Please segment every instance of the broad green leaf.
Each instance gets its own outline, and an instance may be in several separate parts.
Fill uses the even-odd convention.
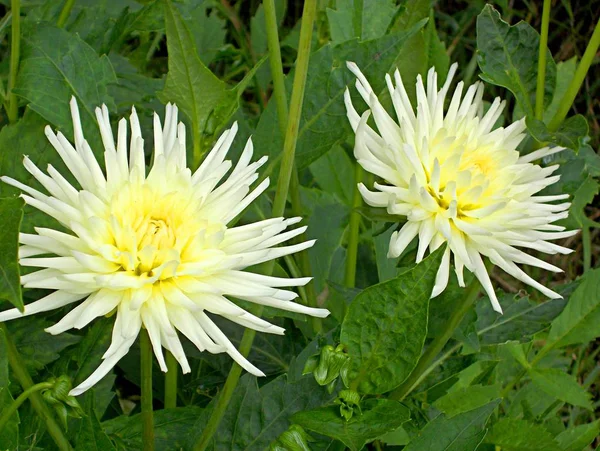
[[[528,371],[530,377],[533,383],[542,390],[555,398],[573,405],[585,408],[591,411],[593,408],[591,400],[591,395],[577,382],[573,376],[561,370],[552,368],[543,369],[541,368],[533,368]]]
[[[384,434],[397,428],[410,419],[410,412],[408,408],[396,401],[384,399],[369,399],[361,404],[362,414],[356,411],[350,420],[346,421],[340,414],[340,406],[333,406],[312,410],[299,412],[293,415],[292,421],[311,431],[334,438],[342,442],[353,451],[358,451],[367,443]]]
[[[381,92],[385,86],[384,74],[390,70],[397,54],[408,38],[418,31],[425,23],[420,22],[408,31],[384,36],[378,39],[362,42],[355,40],[346,42],[334,47],[329,43],[311,55],[306,84],[302,115],[300,122],[296,152],[296,161],[299,169],[306,167],[348,136],[351,132],[346,116],[343,94],[347,86],[353,85],[355,78],[346,67],[346,61],[354,61],[369,80],[375,92]],[[275,164],[283,146],[283,139],[279,130],[275,102],[269,102],[259,121],[253,139],[255,147],[260,152],[267,154],[271,160],[271,164]],[[290,96],[294,70],[286,78],[287,92]],[[362,102],[357,95],[352,94],[356,102]]]
[[[562,223],[563,226],[574,229],[576,228],[591,227],[600,227],[599,223],[589,219],[586,213],[586,208],[594,199],[600,189],[600,185],[596,179],[589,174],[581,183],[573,195],[571,205],[569,209],[569,217],[565,219]]]
[[[550,433],[541,425],[519,419],[506,417],[499,420],[493,427],[490,433],[486,438],[486,442],[494,444],[499,447],[504,451],[557,451],[560,449]]]
[[[156,410],[154,414],[155,449],[162,451],[179,451],[184,448],[186,440],[198,416],[202,413],[202,409],[196,406],[189,406],[180,408]],[[102,426],[105,432],[114,442],[119,450],[126,451],[143,451],[142,442],[142,423],[140,414],[129,416],[122,415],[113,419],[103,422]]]
[[[572,344],[585,343],[599,336],[600,336],[600,269],[588,271],[582,278],[578,287],[571,296],[568,303],[563,311],[552,323],[546,344],[546,347],[563,347]]]
[[[491,309],[491,304],[486,300],[482,300],[476,304],[477,318],[477,328],[481,343],[485,345],[501,344],[511,341],[529,342],[532,336],[550,326],[551,321],[559,315],[567,304],[567,300],[563,298],[547,300],[541,303],[531,301],[528,296],[518,296],[513,294],[506,293],[497,295],[503,310],[503,314],[499,315]]]
[[[430,0],[414,0],[403,5],[404,9],[399,15],[392,29],[398,31],[409,29],[421,20],[428,19],[427,26],[409,39],[407,43],[399,52],[392,68],[400,70],[409,98],[414,105],[416,101],[416,79],[419,74],[424,78],[431,67],[435,67],[438,77],[438,83],[444,82],[449,66],[449,57],[446,52],[444,44],[440,40],[436,30],[433,13]]]
[[[216,433],[206,449],[211,450],[219,450],[226,449],[230,451],[253,449],[262,450],[268,447],[270,443],[288,429],[291,415],[299,411],[316,407],[328,401],[332,398],[323,387],[319,387],[312,376],[303,377],[297,383],[288,383],[285,375],[277,378],[259,389],[256,378],[250,375],[245,375],[240,380],[231,399],[228,407]],[[197,440],[205,426],[212,411],[215,400],[196,421],[189,437],[189,446]]]
[[[388,258],[387,254],[389,249],[390,240],[392,233],[398,229],[398,225],[394,224],[382,233],[373,238],[379,281],[382,282],[392,279],[398,275],[398,270],[397,266],[399,258]]]
[[[352,201],[356,185],[354,181],[354,165],[353,161],[348,155],[343,148],[339,146],[335,146],[334,148],[315,161],[310,166],[310,170],[319,186],[322,190],[335,196],[346,205],[352,205]]]
[[[500,384],[492,385],[480,385],[478,384],[465,387],[452,391],[435,401],[434,406],[439,410],[446,414],[449,419],[457,415],[477,408],[489,403],[494,400],[500,398],[500,393],[502,388]]]
[[[352,385],[361,393],[385,393],[395,388],[406,379],[416,364],[421,354],[427,331],[427,322],[429,301],[437,272],[444,250],[441,248],[412,269],[401,274],[394,279],[370,287],[361,292],[353,301],[343,322],[340,341],[346,345],[351,358],[349,376]]]
[[[158,94],[162,102],[175,102],[178,106],[191,120],[193,141],[200,143],[199,153],[205,150],[204,139],[208,140],[223,127],[234,111],[238,102],[238,96],[235,90],[229,89],[227,84],[216,77],[199,58],[193,38],[179,11],[170,0],[165,0],[165,16],[167,43],[169,57],[168,62],[168,72],[164,90]],[[193,158],[198,159],[201,154],[196,154]]]
[[[600,436],[600,419],[591,423],[572,427],[559,434],[555,439],[558,443],[561,451],[581,451],[588,448],[585,448],[591,444],[594,439]]]
[[[19,266],[18,261],[19,235],[21,224],[23,217],[23,207],[24,203],[23,198],[0,198],[0,216],[2,219],[2,223],[0,227],[0,300],[8,300],[13,306],[22,310],[24,306],[21,291]]]
[[[414,438],[405,449],[405,451],[475,451],[486,435],[486,424],[491,414],[498,405],[501,400],[495,400],[487,404],[476,409],[449,418],[442,414],[437,417],[429,423],[420,431],[418,436]]]
[[[544,110],[544,122],[547,123],[554,117],[559,108],[564,95],[566,92],[574,76],[577,65],[577,57],[575,56],[568,60],[559,62],[556,65],[556,86],[554,90],[552,101]]]
[[[502,20],[499,13],[490,5],[486,5],[477,19],[477,36],[478,62],[482,73],[481,78],[485,81],[509,89],[515,96],[525,114],[533,117],[534,112],[539,46],[539,33],[532,27],[524,21],[512,26]],[[549,104],[552,98],[556,81],[556,66],[550,52],[546,49],[546,74],[544,94],[544,105]]]
[[[36,371],[41,370],[49,363],[58,359],[62,350],[79,342],[82,337],[64,332],[53,337],[43,330],[51,324],[41,316],[31,316],[12,321],[6,323],[16,347],[29,371]]]
[[[4,126],[0,131],[0,149],[11,149],[0,153],[0,174],[6,174],[30,186],[39,187],[38,183],[23,165],[23,155],[28,155],[37,166],[45,169],[50,162],[56,169],[66,176],[68,172],[59,157],[46,138],[44,131],[47,121],[30,109],[26,107],[24,115],[16,124]],[[25,205],[21,232],[33,233],[33,226],[42,227],[55,227],[59,224],[48,216],[36,209],[26,206]],[[19,195],[21,191],[0,181],[0,197]]]
[[[69,104],[73,95],[77,99],[85,136],[93,150],[99,154],[102,149],[99,132],[97,128],[94,109],[105,103],[110,111],[115,109],[113,100],[108,94],[108,85],[117,81],[111,63],[106,55],[99,57],[93,49],[76,35],[45,23],[29,24],[24,28],[22,38],[22,53],[15,93],[26,100],[30,108],[59,129],[69,138],[73,137],[72,121]]]
[[[329,24],[331,37],[331,41],[336,44],[348,41],[357,38],[362,41],[379,38],[385,34],[399,7],[394,0],[387,0],[356,2],[353,0],[336,0],[334,8],[327,8],[326,12]]]
[[[117,449],[103,430],[101,425],[96,415],[93,397],[88,397],[86,403],[82,406],[86,412],[86,416],[81,419],[79,429],[75,441],[76,450],[78,449],[89,451],[116,451]]]
[[[183,18],[191,32],[200,58],[203,63],[207,65],[211,63],[217,55],[218,51],[225,43],[225,39],[227,32],[226,25],[226,21],[220,17],[210,1],[204,1],[198,2],[194,1],[176,5],[182,12]]]
[[[9,389],[9,377],[7,353],[6,344],[6,340],[3,329],[0,329],[0,413],[14,402]],[[18,449],[19,439],[19,412],[14,414],[0,431],[0,449],[5,450],[9,450]]]
[[[580,146],[587,135],[589,130],[586,118],[579,114],[569,118],[563,122],[556,132],[550,132],[547,128],[545,124],[541,121],[532,117],[527,117],[526,121],[528,130],[535,139],[540,142],[554,144],[571,149],[578,154]]]
[[[348,208],[329,193],[325,191],[301,189],[302,201],[308,220],[307,238],[317,240],[314,246],[308,250],[312,273],[314,277],[315,292],[320,293],[325,287],[331,273],[333,257],[336,250],[341,247],[342,238],[348,222]]]

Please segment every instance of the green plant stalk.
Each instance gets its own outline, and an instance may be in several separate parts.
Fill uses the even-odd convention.
[[[175,358],[170,351],[166,351],[166,362],[168,371],[165,374],[165,392],[164,405],[165,409],[174,408],[177,406],[177,397],[178,375],[178,364]]]
[[[284,213],[292,172],[294,166],[295,150],[297,140],[306,80],[312,34],[317,4],[316,0],[306,0],[304,5],[297,60],[291,99],[289,120],[286,126],[283,155],[278,183],[272,213],[272,217],[281,217]],[[234,362],[218,400],[206,426],[200,438],[194,446],[195,451],[204,451],[212,439],[225,412],[241,375],[242,369],[238,364]],[[256,332],[252,329],[245,329],[238,351],[245,357],[249,354]],[[274,267],[274,262],[270,261],[265,271],[266,274],[271,274]],[[263,310],[262,306],[257,306],[252,313],[260,317]],[[280,75],[273,74],[274,79]],[[275,43],[271,40],[270,47]]]
[[[356,278],[356,269],[358,249],[359,240],[360,216],[358,209],[362,204],[362,198],[356,184],[361,183],[363,171],[361,165],[355,162],[354,181],[354,186],[352,202],[352,208],[349,221],[349,230],[347,250],[344,282],[347,287],[354,287]]]
[[[274,0],[264,0],[263,4],[265,12],[265,17],[270,66],[273,82],[273,96],[275,100],[277,109],[279,127],[282,137],[286,135],[288,120],[288,112],[287,97],[280,48]],[[302,216],[302,207],[300,197],[299,188],[298,173],[296,165],[294,164],[289,189],[293,213],[294,216]],[[303,251],[298,256],[299,266],[303,274],[307,275],[311,273],[309,256],[307,251]],[[306,299],[310,306],[316,307],[316,297],[313,284],[311,282],[305,287]],[[311,321],[314,333],[319,333],[322,329],[322,322],[320,318],[312,317]],[[300,237],[300,241],[304,241],[304,234]]]
[[[11,48],[10,61],[9,76],[7,88],[8,106],[7,114],[10,123],[15,123],[18,119],[18,101],[17,97],[12,91],[16,83],[20,57],[20,0],[12,0],[11,3],[12,18],[11,37]]]
[[[62,10],[57,21],[57,26],[60,28],[64,27],[70,15],[72,9],[75,3],[75,0],[66,0],[65,5],[64,5]]]
[[[583,268],[584,272],[590,271],[592,264],[592,260],[591,239],[590,228],[585,225],[582,229],[582,235],[583,257]]]
[[[140,352],[141,399],[142,435],[142,442],[144,451],[154,451],[154,431],[153,410],[152,365],[153,353],[149,337],[147,331],[143,329],[140,335]]]
[[[556,131],[566,117],[581,86],[591,65],[600,45],[600,19],[595,27],[594,31],[585,51],[568,88],[561,100],[559,108],[554,116],[548,125],[549,131]]]
[[[32,394],[40,391],[46,389],[52,388],[54,384],[47,382],[42,382],[34,385],[21,393],[17,398],[2,414],[0,418],[0,431],[1,431],[10,418],[18,409],[30,396]]]
[[[473,279],[469,287],[465,296],[455,307],[452,314],[445,324],[444,328],[441,332],[432,342],[422,355],[414,369],[405,381],[391,393],[390,399],[399,400],[403,400],[413,389],[416,383],[420,378],[422,373],[426,371],[433,360],[442,350],[454,333],[455,329],[459,326],[465,316],[479,295],[481,286],[477,280]]]
[[[545,77],[547,47],[549,27],[549,23],[551,4],[551,0],[544,0],[543,5],[542,22],[541,27],[538,60],[538,67],[536,93],[535,116],[538,120],[543,120]]]
[[[49,433],[60,451],[73,451],[69,442],[60,426],[56,421],[52,413],[40,394],[35,392],[29,394],[30,403],[38,415],[44,422]],[[10,366],[15,377],[25,391],[29,390],[34,384],[24,364],[14,343],[10,337],[8,330],[4,324],[0,322],[0,329],[4,331],[7,347],[7,355]]]

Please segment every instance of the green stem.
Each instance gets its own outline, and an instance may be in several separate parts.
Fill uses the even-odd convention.
[[[7,88],[8,104],[8,109],[7,114],[10,123],[16,122],[18,118],[18,101],[17,97],[12,91],[15,86],[17,77],[20,57],[20,0],[12,0],[11,3],[12,18],[11,37],[11,46],[10,63],[9,76]]]
[[[44,422],[49,433],[60,451],[72,451],[72,448],[61,428],[54,418],[49,408],[39,393],[35,392],[30,394],[29,398],[32,406],[38,415]],[[25,391],[35,386],[24,364],[14,343],[10,337],[8,330],[4,324],[0,323],[0,328],[4,333],[6,339],[8,360],[14,376]]]
[[[279,129],[282,136],[286,135],[288,120],[288,114],[287,95],[285,86],[283,69],[279,41],[278,30],[274,0],[264,0],[263,5],[265,12],[265,16],[270,65],[273,82],[273,96],[275,100],[277,109]],[[298,174],[296,165],[294,165],[289,188],[293,213],[294,216],[302,216],[302,207],[300,198]],[[300,268],[303,274],[311,274],[309,255],[307,251],[303,251],[298,256]],[[306,297],[310,306],[316,307],[316,297],[313,284],[311,281],[305,288]],[[311,321],[314,333],[319,333],[322,329],[322,322],[320,318],[312,317]],[[305,241],[304,233],[299,239],[299,241]]]
[[[52,388],[53,384],[48,382],[38,383],[39,384],[34,385],[21,393],[17,398],[2,414],[0,418],[0,431],[1,431],[10,418],[18,409],[29,397],[32,394],[40,391],[45,389]]]
[[[317,4],[316,0],[306,0],[304,4],[298,52],[291,99],[289,116],[286,126],[283,154],[279,178],[272,211],[272,217],[281,217],[284,213],[291,178],[294,165],[295,151],[302,108],[310,51],[310,47]],[[234,362],[218,400],[206,426],[199,440],[194,447],[194,451],[204,451],[211,441],[226,410],[241,375],[242,368]],[[240,353],[245,357],[249,354],[256,332],[252,329],[245,329],[239,348]],[[271,274],[275,263],[271,261],[265,270],[265,274]],[[262,315],[262,306],[257,306],[253,313],[258,316]],[[273,74],[274,79],[280,75]],[[274,25],[270,21],[270,28]],[[271,46],[275,43],[271,40]]]
[[[144,451],[154,451],[154,432],[153,409],[152,369],[152,364],[153,354],[149,336],[145,329],[140,332],[140,349],[141,353],[140,360],[141,386],[141,405],[142,427],[142,442]]]
[[[590,228],[585,225],[582,229],[582,235],[583,257],[583,268],[584,272],[590,271],[592,264],[591,238]]]
[[[166,351],[166,362],[168,370],[165,376],[165,389],[164,408],[167,409],[176,407],[177,401],[178,372],[178,364],[175,358],[170,351]]]
[[[465,316],[479,295],[480,289],[480,283],[474,278],[464,298],[455,306],[450,318],[446,321],[444,329],[440,333],[427,348],[421,357],[416,366],[407,379],[397,388],[391,393],[390,398],[397,400],[403,400],[415,387],[416,382],[420,379],[421,374],[425,372],[434,358],[439,354],[450,339],[454,333],[455,329],[459,326]]]
[[[581,60],[577,68],[574,76],[560,103],[559,109],[548,125],[549,131],[556,131],[567,115],[580,88],[591,65],[598,49],[600,45],[600,19],[595,27],[594,31]]]
[[[506,398],[510,392],[521,379],[527,374],[527,370],[523,369],[525,370],[521,370],[509,384],[505,386],[500,395],[501,398]],[[532,365],[533,367],[533,363],[532,361]]]
[[[347,287],[355,287],[356,269],[359,239],[360,215],[358,209],[362,203],[362,198],[357,186],[362,180],[362,167],[357,163],[355,164],[354,179],[354,188],[352,202],[352,210],[350,214],[349,225],[349,231],[344,282]]]
[[[64,27],[70,15],[72,9],[75,3],[75,0],[66,0],[65,5],[64,5],[62,10],[57,21],[57,26],[60,28]]]
[[[544,0],[543,5],[543,9],[538,58],[538,68],[536,94],[535,117],[541,121],[543,117],[545,78],[547,47],[551,1],[549,0]]]

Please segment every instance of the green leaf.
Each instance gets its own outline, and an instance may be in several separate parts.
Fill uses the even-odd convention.
[[[200,2],[190,2],[186,4],[177,4],[177,6],[182,12],[182,16],[193,36],[197,51],[202,62],[207,65],[211,63],[215,58],[219,50],[225,43],[225,39],[227,32],[226,25],[226,21],[221,18],[211,2],[206,1]]]
[[[327,192],[314,189],[301,189],[302,201],[308,220],[307,224],[308,228],[307,233],[308,238],[317,240],[314,246],[308,250],[312,273],[313,273],[315,290],[318,294],[324,289],[332,271],[332,263],[335,250],[341,247],[343,234],[348,222],[348,207]]]
[[[437,272],[444,250],[441,248],[412,269],[401,274],[394,279],[370,287],[361,292],[352,302],[342,325],[340,341],[346,345],[351,358],[349,376],[351,383],[360,393],[384,393],[397,387],[410,373],[419,359],[426,336],[429,301]]]
[[[96,320],[92,326],[86,329],[86,334],[78,346],[78,351],[76,355],[77,369],[73,376],[74,385],[78,385],[84,380],[97,368],[102,356],[108,348],[111,342],[111,333],[114,319],[102,317]]]
[[[394,224],[382,233],[373,238],[375,250],[378,276],[378,281],[383,282],[389,280],[397,276],[398,272],[397,266],[399,258],[388,258],[387,254],[389,249],[390,240],[392,233],[398,229],[397,224]]]
[[[509,89],[515,96],[520,106],[527,116],[534,116],[533,107],[535,100],[539,46],[539,34],[535,29],[525,22],[520,22],[516,25],[511,26],[501,19],[499,12],[490,5],[486,5],[477,18],[477,35],[478,63],[482,73],[481,78],[485,81]],[[548,105],[552,97],[556,81],[556,66],[550,52],[546,49],[546,74],[544,94],[544,105]]]
[[[83,407],[86,413],[86,415],[80,422],[79,430],[76,436],[76,449],[78,449],[89,451],[116,451],[116,448],[104,431],[96,415],[94,406],[93,397],[88,397],[87,402]]]
[[[154,414],[155,449],[162,451],[179,451],[184,448],[186,440],[196,420],[203,410],[195,405],[180,408],[156,410]],[[125,451],[143,451],[142,442],[142,425],[141,414],[129,416],[123,415],[102,423],[105,432],[115,443],[118,449]]]
[[[268,448],[269,444],[290,427],[290,417],[293,413],[321,405],[332,398],[324,388],[318,386],[311,375],[304,377],[295,383],[288,383],[285,375],[279,377],[259,389],[256,378],[250,375],[245,375],[240,379],[217,431],[206,450],[219,450],[226,449],[230,451],[252,449],[262,450]],[[188,440],[189,445],[193,444],[201,434],[212,411],[214,400],[198,419],[194,425]]]
[[[579,148],[588,134],[589,130],[586,118],[579,114],[567,119],[562,123],[556,132],[550,132],[542,121],[529,116],[526,120],[527,127],[532,136],[538,141],[544,143],[550,143],[571,149],[578,154]]]
[[[2,412],[15,401],[11,395],[9,387],[9,377],[6,338],[4,334],[4,330],[0,328],[0,412]],[[16,411],[0,431],[0,449],[5,450],[19,449],[19,413]]]
[[[594,439],[600,436],[600,420],[590,423],[569,428],[554,438],[558,443],[561,451],[581,451],[593,442]]]
[[[335,5],[335,9],[327,7],[326,12],[330,30],[331,37],[331,41],[336,44],[348,41],[357,38],[362,41],[379,38],[385,34],[399,7],[394,0],[388,0],[356,2],[353,0],[336,0]]]
[[[2,219],[2,224],[0,228],[0,300],[8,300],[13,306],[22,310],[24,307],[21,290],[19,266],[18,261],[19,235],[23,214],[23,207],[24,203],[23,198],[0,198],[0,216]]]
[[[593,410],[591,399],[591,395],[581,386],[577,382],[574,377],[562,370],[551,368],[544,369],[538,368],[533,368],[528,371],[530,377],[533,383],[546,393],[560,400],[576,406],[582,407],[591,411]]]
[[[382,399],[370,399],[362,403],[362,414],[356,412],[348,422],[340,416],[340,407],[333,406],[307,411],[299,412],[293,415],[292,421],[307,429],[339,440],[353,451],[358,451],[367,443],[384,434],[397,428],[410,419],[410,410],[397,401]]]
[[[310,170],[321,190],[335,196],[346,205],[352,205],[354,190],[357,189],[354,180],[354,163],[341,146],[335,146],[334,148],[315,161],[310,166]]]
[[[556,75],[556,86],[554,90],[552,101],[544,110],[544,122],[547,123],[552,119],[558,110],[565,94],[574,76],[577,65],[577,57],[575,56],[568,60],[559,62],[556,65],[557,72]]]
[[[476,304],[478,334],[483,345],[502,344],[511,341],[529,342],[535,334],[549,327],[551,321],[561,313],[568,301],[563,298],[547,300],[541,303],[530,300],[528,296],[520,296],[508,293],[497,295],[503,310],[503,314],[499,316],[492,308],[490,303],[486,300],[482,300]]]
[[[351,132],[346,116],[343,95],[347,85],[354,85],[354,77],[346,67],[346,61],[354,61],[369,80],[375,92],[381,92],[385,86],[384,74],[390,70],[397,54],[409,38],[423,26],[425,22],[420,22],[408,31],[384,36],[378,39],[364,42],[350,41],[334,47],[330,44],[324,46],[311,55],[308,71],[302,115],[299,128],[296,152],[296,161],[299,169],[306,167],[348,136]],[[269,156],[272,165],[277,160],[283,146],[283,140],[279,128],[275,102],[269,102],[259,121],[253,139],[255,147]],[[293,70],[286,78],[287,94],[291,93]]]
[[[56,336],[50,335],[43,330],[51,324],[41,316],[31,316],[22,318],[18,320],[6,323],[16,347],[24,362],[29,371],[36,371],[41,370],[49,363],[59,358],[62,350],[79,342],[82,337],[67,333],[62,333]]]
[[[434,406],[439,410],[446,414],[449,419],[457,415],[480,407],[500,397],[501,388],[501,384],[491,385],[480,385],[478,384],[460,388],[447,394],[435,401]]]
[[[200,143],[199,151],[205,150],[204,139],[210,140],[225,124],[234,112],[238,102],[238,95],[235,90],[229,89],[227,84],[217,78],[199,58],[193,38],[179,11],[175,8],[170,0],[165,0],[165,16],[168,56],[168,72],[164,90],[157,94],[163,102],[175,102],[178,106],[190,119],[192,123],[192,135],[194,142]],[[201,155],[197,154],[193,156],[197,159]]]
[[[45,168],[50,162],[61,174],[67,174],[66,168],[44,134],[44,128],[47,122],[31,109],[26,108],[24,116],[15,124],[4,126],[0,131],[0,149],[11,149],[0,153],[0,174],[8,174],[12,177],[27,185],[35,187],[40,185],[35,179],[25,168],[23,164],[23,155],[28,155],[38,167]],[[33,233],[33,227],[55,227],[59,224],[47,215],[34,208],[25,206],[21,230],[22,232]],[[0,181],[0,196],[7,196],[19,195],[21,191]]]
[[[99,57],[93,49],[76,35],[45,23],[27,25],[23,30],[22,41],[22,54],[16,86],[13,91],[28,102],[29,107],[64,132],[67,137],[73,137],[72,120],[69,105],[72,96],[77,97],[84,133],[92,149],[98,152],[103,149],[96,123],[94,108],[106,103],[109,110],[115,110],[113,99],[108,94],[108,85],[117,81],[111,63],[106,55]]]
[[[569,228],[598,227],[600,226],[598,223],[588,218],[586,212],[587,204],[591,204],[600,189],[600,185],[597,180],[590,175],[588,175],[581,183],[573,195],[571,205],[569,209],[569,216],[562,223],[562,225]]]
[[[476,409],[449,418],[442,414],[429,423],[420,431],[418,436],[411,441],[404,451],[475,451],[485,436],[487,431],[485,426],[489,417],[500,402],[500,400],[496,400]]]
[[[571,296],[568,303],[563,311],[552,323],[545,347],[563,347],[572,344],[585,343],[599,336],[600,336],[600,269],[596,269],[587,272],[580,280],[580,284]]]
[[[551,434],[541,425],[535,424],[524,420],[512,418],[501,418],[493,427],[490,434],[486,438],[486,442],[494,444],[499,447],[504,451],[555,451],[559,450],[558,444],[553,438]]]

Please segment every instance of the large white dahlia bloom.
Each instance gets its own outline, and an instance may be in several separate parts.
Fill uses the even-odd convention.
[[[483,115],[483,83],[478,82],[469,87],[463,97],[464,82],[459,82],[446,109],[444,103],[457,67],[453,64],[443,86],[438,91],[437,74],[433,68],[428,73],[426,89],[419,75],[416,85],[417,100],[416,113],[410,102],[397,69],[393,78],[386,74],[387,85],[397,117],[397,122],[384,109],[364,76],[354,62],[347,65],[357,78],[356,88],[370,109],[360,116],[352,104],[349,91],[345,93],[347,115],[356,135],[354,152],[360,166],[382,179],[374,184],[375,191],[368,190],[362,183],[358,186],[366,204],[377,207],[385,207],[389,213],[406,219],[404,225],[391,236],[388,257],[398,257],[414,238],[418,237],[417,263],[422,260],[427,250],[433,251],[443,244],[448,243],[437,277],[432,296],[437,296],[447,287],[451,254],[459,284],[464,287],[463,268],[473,272],[487,293],[495,310],[502,312],[482,257],[487,256],[491,262],[519,280],[537,289],[550,298],[561,297],[526,274],[517,264],[526,264],[557,272],[562,270],[519,249],[530,249],[550,254],[571,253],[570,249],[548,242],[576,234],[552,223],[567,216],[570,203],[552,203],[566,199],[568,195],[536,196],[543,189],[559,180],[559,176],[552,176],[558,165],[543,168],[533,162],[564,149],[559,147],[540,149],[522,156],[516,147],[525,137],[525,120],[521,119],[506,127],[493,128],[506,103],[497,98]],[[367,122],[371,112],[378,131],[374,131]]]
[[[36,228],[36,234],[20,234],[20,265],[42,269],[20,277],[24,287],[56,290],[39,300],[26,305],[24,314],[15,309],[0,312],[0,322],[54,309],[73,303],[80,303],[47,331],[55,335],[75,327],[80,329],[98,317],[117,310],[111,345],[103,357],[103,361],[91,376],[70,393],[76,396],[93,386],[127,353],[143,326],[147,330],[160,368],[167,370],[161,347],[170,350],[185,373],[191,371],[177,332],[187,337],[199,350],[214,353],[226,352],[245,369],[254,375],[264,375],[240,354],[207,313],[216,314],[249,328],[268,333],[283,334],[284,330],[253,315],[229,300],[229,296],[264,305],[321,317],[327,316],[328,310],[307,307],[291,301],[298,295],[281,287],[304,286],[311,278],[278,278],[243,271],[248,267],[308,248],[314,241],[280,247],[275,246],[303,233],[305,226],[285,231],[290,226],[299,222],[301,218],[275,218],[236,227],[226,226],[268,187],[268,179],[251,190],[266,156],[251,164],[253,145],[249,139],[236,167],[225,157],[237,132],[237,125],[224,132],[198,169],[192,173],[186,166],[185,126],[177,121],[177,106],[167,105],[163,128],[158,115],[154,114],[154,145],[153,164],[147,175],[140,125],[134,108],[130,117],[130,140],[128,153],[128,123],[121,119],[115,144],[106,106],[95,110],[105,150],[105,175],[83,135],[77,103],[71,100],[75,147],[60,132],[56,134],[47,126],[46,135],[80,186],[75,188],[50,164],[45,175],[27,156],[23,164],[50,194],[45,194],[5,175],[1,180],[22,190],[26,203],[58,220],[70,233],[46,228]]]

